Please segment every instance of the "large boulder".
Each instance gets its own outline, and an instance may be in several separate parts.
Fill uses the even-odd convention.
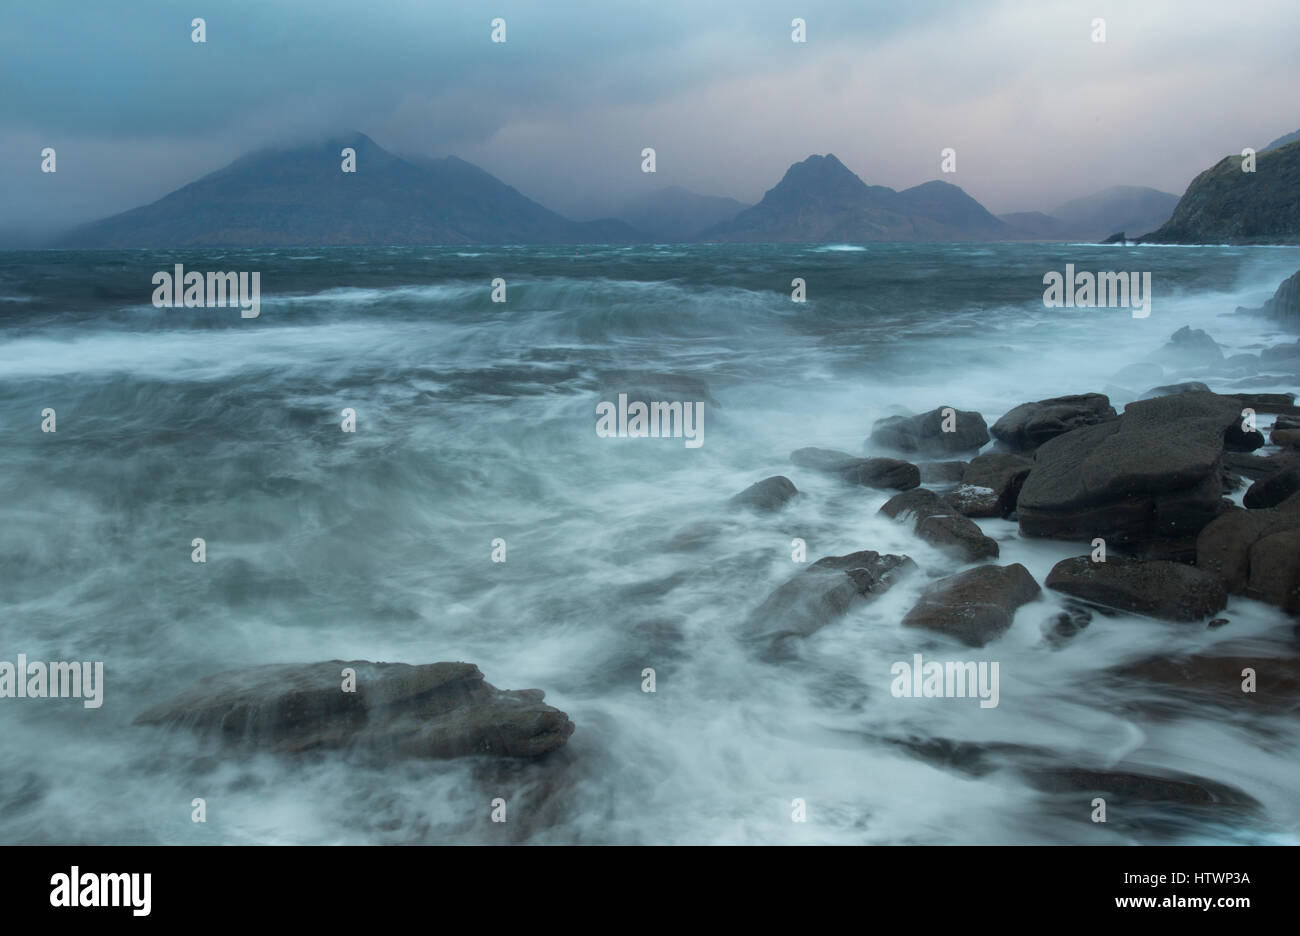
[[[1115,419],[1117,415],[1107,396],[1096,393],[1051,398],[1019,405],[1002,416],[991,428],[992,435],[1004,446],[1015,451],[1033,450],[1050,439],[1075,429]]]
[[[1274,507],[1286,500],[1294,494],[1300,491],[1300,458],[1293,457],[1276,471],[1255,481],[1246,492],[1243,498],[1243,506],[1254,509]]]
[[[1272,298],[1266,301],[1261,310],[1264,314],[1282,321],[1294,330],[1300,329],[1300,270],[1280,284]]]
[[[817,448],[802,448],[792,453],[791,460],[795,465],[835,475],[850,483],[880,489],[906,490],[917,487],[921,482],[920,469],[915,465],[902,460],[890,458],[863,458],[839,451]]]
[[[948,554],[967,562],[999,556],[999,548],[996,541],[985,535],[974,522],[963,515],[932,491],[922,487],[893,496],[879,511],[892,519],[912,522],[913,532],[920,538]]]
[[[1272,508],[1252,510],[1235,508],[1224,513],[1201,531],[1196,542],[1197,567],[1218,575],[1231,593],[1244,595],[1274,604],[1293,614],[1300,613],[1300,492]]]
[[[756,483],[730,498],[729,503],[733,506],[761,512],[778,512],[790,500],[799,493],[792,482],[784,476],[773,476]]]
[[[982,565],[940,580],[927,588],[916,605],[903,617],[902,626],[928,629],[948,634],[971,646],[982,646],[999,636],[1009,628],[1019,607],[1035,599],[1042,589],[1023,565],[1013,564],[1006,566]]]
[[[901,452],[939,456],[975,452],[990,440],[988,428],[981,414],[971,411],[960,411],[950,407],[942,406],[928,412],[911,417],[895,416],[879,420],[874,425],[868,444]]]
[[[966,517],[1005,517],[1014,512],[1019,492],[1034,463],[1030,459],[1014,454],[993,453],[974,457],[964,473],[960,485],[943,497]]]
[[[575,728],[565,713],[542,702],[542,690],[502,691],[486,683],[480,670],[470,663],[447,662],[419,665],[336,660],[309,664],[272,664],[220,673],[204,678],[184,693],[137,716],[136,724],[181,727],[220,738],[224,742],[284,753],[333,749],[364,749],[387,757],[446,758],[475,754],[534,758],[563,746]],[[345,691],[345,668],[355,671],[355,691]]]
[[[911,559],[903,555],[882,555],[874,551],[864,550],[841,556],[823,557],[778,587],[748,618],[744,627],[748,639],[762,643],[769,655],[779,656],[789,638],[808,636],[845,614],[854,604],[877,597],[916,567]]]
[[[1231,432],[1240,432],[1240,407],[1235,400],[1204,392],[1192,392],[1131,403],[1120,419],[1068,432],[1039,447],[1034,466],[1022,488],[1016,505],[1020,528],[1023,535],[1089,540],[1099,536],[1120,545],[1195,536],[1221,509],[1224,447]]]
[[[1093,605],[1173,621],[1201,621],[1226,607],[1227,595],[1223,582],[1212,573],[1181,563],[1111,556],[1105,562],[1093,562],[1089,556],[1066,558],[1055,565],[1045,581],[1046,587],[1072,596]]]

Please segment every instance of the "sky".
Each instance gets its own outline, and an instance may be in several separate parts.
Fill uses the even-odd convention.
[[[669,185],[756,203],[793,163],[815,153],[833,153],[866,182],[901,189],[937,178],[959,185],[995,213],[1045,209],[1113,185],[1147,185],[1179,195],[1196,174],[1226,156],[1300,128],[1299,2],[1279,0],[1226,4],[1218,0],[1006,0],[752,0],[744,1],[520,0],[5,0],[0,12],[0,231],[52,231],[152,201],[251,150],[359,129],[398,154],[467,158],[551,209],[581,220],[610,215],[639,195]],[[44,147],[56,149],[57,173],[39,171]],[[940,172],[942,149],[956,150],[956,173]],[[640,171],[644,147],[656,149],[656,173]],[[506,43],[492,43],[492,19],[506,20]],[[205,18],[206,43],[193,43],[191,20]],[[805,20],[807,42],[790,41],[795,17]],[[1105,20],[1105,42],[1093,42],[1095,19]]]

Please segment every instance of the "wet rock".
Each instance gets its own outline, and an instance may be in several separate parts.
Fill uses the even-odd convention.
[[[934,462],[925,462],[918,465],[920,476],[922,483],[951,484],[960,483],[966,467],[970,463],[963,461],[938,461]]]
[[[1161,655],[1122,665],[1112,671],[1122,678],[1159,685],[1199,701],[1210,701],[1237,709],[1247,706],[1282,711],[1300,709],[1300,658],[1250,655],[1168,657]],[[1255,673],[1255,692],[1244,692],[1245,670]]]
[[[1107,396],[1095,392],[1047,399],[1019,405],[1000,418],[989,431],[1004,446],[1015,451],[1032,450],[1049,440],[1074,429],[1115,419],[1117,415]]]
[[[907,453],[917,453],[936,456],[975,452],[990,440],[988,428],[981,414],[971,411],[960,411],[950,407],[941,406],[922,414],[910,417],[896,416],[876,421],[869,440],[870,445]],[[944,410],[952,410],[951,417],[945,421]],[[953,431],[944,431],[945,422]]]
[[[977,456],[970,462],[958,487],[944,495],[944,499],[953,505],[959,512],[968,517],[1005,517],[1014,512],[1020,490],[1033,465],[1031,459],[1012,454],[993,453]]]
[[[1300,613],[1300,494],[1294,494],[1276,507],[1260,509],[1234,509],[1226,512],[1202,530],[1197,540],[1197,566],[1220,577],[1229,592],[1265,601],[1293,614]]]
[[[1253,509],[1275,507],[1300,490],[1300,458],[1294,458],[1285,463],[1276,471],[1255,481],[1243,496],[1243,506]]]
[[[1132,403],[1119,419],[1069,432],[1040,446],[1016,504],[1021,534],[1085,540],[1101,537],[1120,545],[1193,536],[1220,512],[1225,438],[1231,429],[1239,428],[1240,410],[1237,402],[1214,394],[1193,392]]]
[[[1170,621],[1199,621],[1210,617],[1227,606],[1227,593],[1222,582],[1216,575],[1194,567],[1174,562],[1138,559],[1112,555],[1104,562],[1093,562],[1088,556],[1068,558],[1056,564],[1045,581],[1046,587],[1095,605]]]
[[[1072,601],[1066,603],[1066,609],[1054,616],[1051,630],[1047,636],[1048,642],[1055,646],[1061,646],[1087,627],[1091,623],[1093,615],[1091,610],[1081,603]]]
[[[854,604],[877,597],[915,569],[915,564],[905,555],[882,555],[874,551],[864,550],[841,556],[820,559],[777,588],[748,618],[744,627],[747,638],[763,644],[769,657],[779,657],[786,648],[784,642],[793,637],[804,638],[844,615]]]
[[[902,460],[890,458],[863,458],[839,451],[816,448],[802,448],[792,453],[791,460],[795,465],[835,475],[850,483],[878,489],[906,490],[917,487],[921,484],[920,472],[917,466]]]
[[[1158,386],[1150,389],[1143,395],[1142,400],[1188,393],[1203,392],[1208,392],[1210,388],[1204,382],[1190,381],[1177,384]]]
[[[1206,365],[1221,362],[1224,356],[1221,347],[1203,330],[1184,326],[1172,334],[1168,343],[1151,355],[1151,359],[1180,366]]]
[[[1291,367],[1300,366],[1300,340],[1294,343],[1278,345],[1261,351],[1260,355],[1262,364],[1273,365],[1281,365]]]
[[[1082,794],[1087,797],[1100,795],[1108,798],[1108,806],[1114,808],[1127,800],[1150,802],[1174,803],[1189,806],[1227,806],[1254,811],[1261,807],[1257,800],[1240,790],[1205,778],[1182,774],[1161,775],[1127,771],[1061,767],[1046,767],[1026,771],[1024,775],[1029,783],[1041,792]]]
[[[1042,590],[1022,564],[1005,566],[983,565],[940,580],[926,589],[918,603],[907,613],[902,622],[903,626],[928,629],[951,635],[969,646],[983,646],[1003,633],[1011,626],[1017,609],[1037,597]]]
[[[227,742],[283,753],[317,750],[362,749],[389,757],[446,758],[477,754],[512,757],[535,757],[562,747],[575,728],[565,713],[544,703],[542,690],[502,691],[484,682],[483,675],[474,664],[446,662],[421,665],[337,660],[310,664],[273,664],[225,672],[204,678],[188,691],[137,716],[136,723],[182,728],[216,736]],[[355,692],[343,692],[344,668],[356,670]]]
[[[779,510],[798,493],[793,483],[785,476],[773,476],[756,483],[731,498],[729,503],[734,506],[765,512],[773,512]]]
[[[1000,553],[996,541],[984,535],[975,523],[958,512],[932,491],[920,487],[894,496],[879,511],[892,519],[903,521],[910,519],[913,525],[913,532],[920,538],[948,554],[967,562],[996,556]]]
[[[1290,456],[1286,453],[1280,453],[1268,456],[1260,456],[1245,454],[1225,453],[1224,460],[1225,469],[1250,479],[1255,480],[1266,477],[1279,471],[1289,463]]]
[[[1240,393],[1228,395],[1239,402],[1243,409],[1249,408],[1258,414],[1273,414],[1294,417],[1300,414],[1300,408],[1295,407],[1295,395],[1291,393]]]

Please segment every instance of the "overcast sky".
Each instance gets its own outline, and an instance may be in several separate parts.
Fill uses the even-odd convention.
[[[462,156],[555,210],[581,219],[607,214],[637,194],[670,184],[755,203],[795,160],[832,151],[865,181],[901,189],[938,177],[959,185],[996,213],[1043,209],[1115,184],[1147,185],[1180,194],[1194,175],[1223,156],[1299,129],[1300,4],[1293,0],[1000,1],[996,0],[750,0],[743,2],[572,0],[5,0],[0,15],[0,229],[61,226],[145,204],[257,147],[357,128],[397,153]],[[40,173],[40,150],[56,147],[58,173]],[[957,173],[940,173],[940,149],[957,150]],[[657,149],[657,174],[641,173],[641,149]],[[190,20],[206,18],[207,44],[192,43]],[[807,20],[807,43],[791,42],[791,19]],[[490,42],[491,19],[507,22],[507,43]],[[1105,18],[1106,42],[1091,41],[1095,18]]]

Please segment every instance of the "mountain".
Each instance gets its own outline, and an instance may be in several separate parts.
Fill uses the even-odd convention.
[[[699,234],[702,240],[729,242],[947,241],[1007,239],[1012,230],[957,186],[936,180],[899,192],[887,187],[867,185],[832,154],[812,156],[790,167],[780,182],[766,193],[759,204]]]
[[[1273,141],[1258,152],[1264,152],[1280,148],[1291,143],[1300,141],[1300,129],[1291,133],[1285,135]]]
[[[1293,142],[1274,150],[1259,152],[1256,157],[1256,172],[1241,172],[1242,156],[1228,156],[1196,177],[1180,200],[1171,218],[1158,229],[1140,238],[1145,243],[1250,244],[1300,244],[1300,142]]]
[[[1027,239],[1099,241],[1119,231],[1134,233],[1152,230],[1170,218],[1179,200],[1178,196],[1147,187],[1129,186],[1116,186],[1065,203],[1047,213],[1027,212],[998,216]]]
[[[616,217],[659,242],[679,242],[688,241],[707,228],[730,220],[749,206],[732,198],[700,195],[678,186],[671,186],[645,194],[625,205]]]
[[[73,229],[55,241],[61,247],[151,247],[531,243],[623,243],[638,240],[638,233],[619,220],[574,222],[548,210],[481,169],[455,157],[433,160],[406,160],[388,152],[364,134],[354,133],[321,143],[290,149],[266,149],[247,155],[151,204]],[[347,146],[356,150],[356,173],[341,172],[341,150]]]

